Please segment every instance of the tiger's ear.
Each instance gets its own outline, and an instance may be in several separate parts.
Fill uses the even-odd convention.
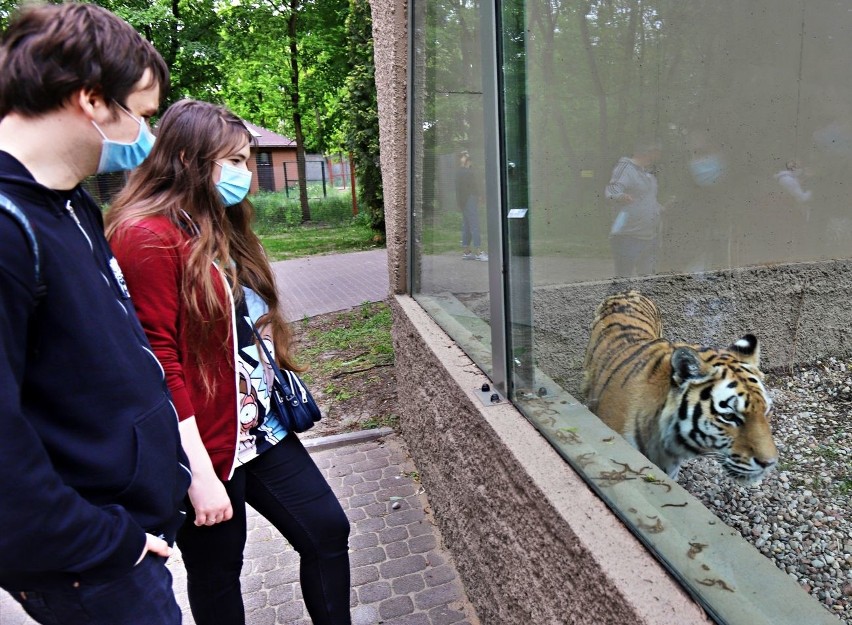
[[[758,339],[752,334],[747,334],[729,346],[728,350],[736,355],[745,363],[755,366],[759,366],[760,352],[760,347]]]
[[[680,347],[675,349],[671,356],[672,376],[672,380],[677,386],[681,386],[686,382],[694,382],[706,379],[712,374],[713,367],[701,359],[696,351],[688,347]]]

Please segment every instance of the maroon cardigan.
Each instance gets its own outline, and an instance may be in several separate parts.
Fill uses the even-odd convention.
[[[229,303],[230,314],[228,318],[215,320],[205,344],[191,344],[190,321],[182,293],[184,286],[184,272],[190,250],[191,237],[166,217],[157,216],[144,219],[113,234],[110,242],[124,276],[140,320],[155,354],[165,370],[166,380],[181,421],[194,415],[205,447],[220,478],[227,481],[233,472],[238,433],[236,376],[233,346],[233,304],[221,273],[211,261],[210,270],[219,295]],[[198,363],[197,352],[206,363],[214,363],[211,368],[213,396],[207,398]],[[222,348],[226,340],[232,347],[230,355]]]

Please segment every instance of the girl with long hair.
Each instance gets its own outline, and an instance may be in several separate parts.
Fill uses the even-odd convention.
[[[300,555],[300,577],[305,604],[314,624],[349,625],[350,582],[348,552],[349,522],[337,499],[295,433],[285,431],[270,406],[268,367],[254,337],[253,324],[269,347],[279,365],[298,370],[291,356],[291,337],[275,287],[272,270],[257,236],[252,231],[253,208],[246,199],[252,177],[246,166],[252,138],[243,121],[221,106],[185,99],[172,105],[162,117],[152,153],[134,172],[106,215],[107,234],[150,343],[163,367],[177,409],[182,443],[190,460],[192,472],[187,519],[176,537],[187,569],[189,604],[197,625],[243,625],[245,621],[240,582],[246,533],[246,503],[253,507],[280,531]]]

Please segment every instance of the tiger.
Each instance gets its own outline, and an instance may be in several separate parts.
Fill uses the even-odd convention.
[[[729,478],[743,485],[757,485],[779,461],[769,424],[772,401],[764,384],[764,375],[759,368],[760,345],[754,334],[747,334],[723,350],[666,340],[662,336],[662,320],[657,305],[636,290],[607,297],[596,310],[584,363],[583,390],[588,408],[673,479],[677,478],[683,462],[699,455],[710,455],[719,461]]]

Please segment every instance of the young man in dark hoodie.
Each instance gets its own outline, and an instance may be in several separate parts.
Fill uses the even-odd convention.
[[[123,625],[178,624],[181,620],[165,565],[172,539],[183,518],[180,506],[191,477],[179,441],[177,421],[161,368],[151,352],[118,267],[103,236],[100,210],[79,183],[90,174],[133,168],[147,155],[153,141],[146,121],[159,107],[161,90],[168,85],[168,71],[160,55],[133,28],[107,11],[91,4],[31,5],[15,17],[0,40],[0,229],[0,459],[0,584],[40,623]]]

